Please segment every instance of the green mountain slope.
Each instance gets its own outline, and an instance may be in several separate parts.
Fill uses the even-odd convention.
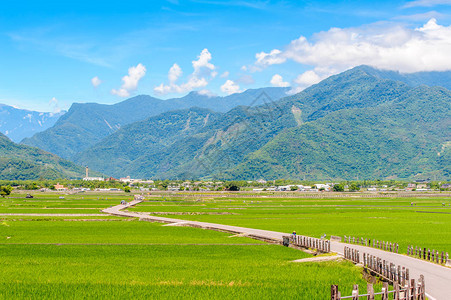
[[[206,122],[200,122],[205,116],[205,112],[190,110],[169,113],[127,126],[78,156],[77,162],[88,165],[114,176],[173,178],[196,178],[203,177],[224,178],[297,177],[302,173],[311,178],[340,178],[374,176],[379,177],[396,176],[405,178],[415,176],[420,170],[420,165],[415,169],[399,171],[406,158],[400,164],[384,165],[377,157],[392,149],[381,140],[365,137],[369,135],[389,139],[379,127],[390,126],[393,136],[402,137],[407,125],[412,123],[415,109],[407,104],[428,94],[427,101],[444,109],[448,96],[447,91],[425,87],[413,88],[403,83],[385,79],[374,75],[359,67],[332,77],[298,94],[279,101],[263,100],[266,104],[255,107],[238,107],[226,113],[216,114]],[[427,137],[428,147],[434,145],[434,149],[447,140],[443,137],[438,139],[434,130],[438,125],[428,119],[427,125],[415,134]],[[407,158],[416,148],[424,152],[421,138],[412,138],[405,145],[399,144],[395,150]],[[193,113],[199,119],[196,126],[192,126],[189,131],[182,130]],[[400,120],[387,118],[395,103],[404,103],[396,114]],[[351,152],[360,163],[360,171],[348,161]],[[366,141],[362,151],[355,150],[352,145],[358,141]],[[446,109],[439,112],[432,111],[429,115],[446,118]],[[426,168],[432,172],[441,168],[438,161]],[[418,159],[428,161],[435,156],[427,157],[420,154]],[[285,143],[290,141],[299,146],[288,147]],[[428,112],[419,105],[420,113]],[[332,161],[324,157],[338,156]],[[380,173],[374,169],[377,164],[381,169]],[[446,171],[436,173],[445,177]],[[337,166],[320,167],[329,164]],[[302,159],[306,164],[301,168]],[[446,155],[439,158],[445,160]]]
[[[376,107],[368,108],[355,108],[338,111],[320,119],[284,131],[259,150],[248,156],[243,163],[226,173],[231,178],[291,178],[326,179],[423,178],[451,178],[450,142],[451,122],[451,92],[441,88],[430,88],[423,86],[411,90],[400,97]]]
[[[166,100],[159,99],[144,95],[134,97],[113,105],[108,105],[93,103],[74,103],[66,114],[59,119],[54,126],[29,138],[24,139],[21,143],[37,147],[58,155],[64,158],[71,159],[78,153],[87,149],[123,126],[172,110],[194,107],[201,107],[221,112],[225,112],[238,105],[254,105],[261,104],[260,96],[265,95],[273,100],[286,96],[287,88],[261,88],[263,89],[248,90],[244,92],[224,97],[211,97],[193,92],[184,97]]]
[[[125,170],[129,170],[132,165],[136,165],[139,168],[144,168],[148,165],[145,160],[145,156],[151,156],[155,155],[175,142],[193,134],[216,120],[219,114],[206,109],[197,108],[193,108],[188,110],[179,110],[170,112],[153,117],[125,126],[103,140],[99,143],[75,157],[75,161],[84,165],[88,165],[92,168],[97,169],[101,169],[106,173],[116,176],[121,176]]]
[[[0,133],[0,180],[33,180],[42,178],[45,179],[72,178],[82,178],[84,174],[84,168],[76,165],[55,155],[36,148],[24,145],[16,144],[7,137]]]

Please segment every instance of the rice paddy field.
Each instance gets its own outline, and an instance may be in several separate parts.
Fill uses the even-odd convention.
[[[13,195],[9,198],[0,198],[0,299],[103,299],[120,298],[197,299],[201,298],[230,299],[293,299],[326,299],[330,297],[330,284],[339,284],[342,294],[351,294],[352,284],[366,285],[361,268],[344,261],[297,263],[292,261],[311,256],[298,250],[225,233],[194,228],[170,226],[102,214],[101,209],[117,204],[122,200],[130,200],[130,194],[100,194],[90,193],[72,195],[50,194],[36,194],[34,199],[25,199],[25,195]],[[211,195],[165,194],[146,196],[147,201],[129,210],[165,216],[289,232],[295,230],[300,234],[318,236],[325,233],[337,235],[350,234],[397,241],[401,244],[411,240],[421,242],[426,246],[451,251],[449,243],[451,236],[451,210],[449,197],[399,198],[320,198],[249,197],[245,195],[225,194]]]
[[[162,196],[156,197],[128,210],[185,219],[285,232],[289,233],[294,230],[299,234],[317,237],[324,235],[351,236],[367,238],[398,243],[404,253],[408,245],[416,245],[451,253],[451,199],[450,194],[436,195],[427,195],[412,197],[379,197],[352,194],[342,197],[327,198],[327,194],[322,198],[309,198],[303,197],[302,193],[297,193],[295,197],[281,197],[264,195],[259,197],[227,197],[229,196],[212,197]]]

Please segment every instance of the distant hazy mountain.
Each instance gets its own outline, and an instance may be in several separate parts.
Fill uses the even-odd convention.
[[[387,79],[369,67],[358,67],[346,72],[330,77],[298,94],[277,101],[254,107],[239,106],[225,113],[214,113],[197,109],[191,109],[163,114],[126,126],[76,157],[77,162],[93,166],[97,169],[114,176],[130,175],[134,177],[157,178],[196,178],[247,179],[266,178],[347,179],[400,178],[428,178],[449,179],[451,175],[451,108],[451,92],[445,88],[423,86],[415,87],[396,80]]]
[[[11,106],[0,104],[0,132],[8,136],[12,141],[18,142],[25,138],[30,137],[36,133],[43,131],[54,125],[58,118],[64,114],[64,111],[59,113],[39,112],[20,109]]]
[[[74,103],[66,114],[57,121],[54,126],[29,138],[24,139],[22,143],[40,148],[66,158],[71,158],[78,153],[88,148],[125,125],[148,118],[168,111],[193,107],[207,108],[217,112],[225,112],[239,105],[248,105],[253,106],[277,100],[285,96],[289,88],[261,88],[263,89],[248,90],[244,92],[224,97],[211,97],[193,92],[184,97],[166,100],[162,100],[145,95],[137,96],[113,105],[108,105],[92,103]]]
[[[0,180],[31,180],[44,179],[73,178],[82,178],[84,174],[84,168],[76,165],[53,154],[44,151],[40,149],[24,145],[17,144],[13,142],[7,137],[0,133]]]

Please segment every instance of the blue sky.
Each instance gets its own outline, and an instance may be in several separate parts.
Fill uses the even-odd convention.
[[[244,1],[195,0],[147,1],[82,1],[19,1],[3,3],[0,13],[0,103],[41,111],[68,109],[73,102],[116,103],[134,95],[147,94],[164,99],[182,96],[193,90],[203,93],[221,95],[264,86],[291,86],[293,94],[328,76],[362,63],[377,67],[408,72],[451,69],[451,0],[387,1]]]

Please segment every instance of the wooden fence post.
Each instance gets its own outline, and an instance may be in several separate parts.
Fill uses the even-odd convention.
[[[383,283],[382,291],[381,300],[388,300],[388,283],[386,282]]]
[[[359,300],[359,291],[358,286],[356,283],[353,287],[352,295],[352,299],[355,300]]]
[[[331,285],[331,300],[336,300],[340,299],[338,297],[338,285]]]
[[[369,283],[367,285],[367,291],[368,297],[367,295],[367,300],[374,300],[375,298],[373,284]]]
[[[406,271],[405,267],[402,267],[402,278],[401,278],[402,280],[401,285],[404,286],[405,286]]]
[[[425,287],[424,276],[422,275],[420,275],[419,284],[420,284],[420,288],[421,290],[419,294],[420,294],[420,300],[425,300]]]
[[[393,299],[395,300],[399,300],[400,296],[400,292],[399,285],[396,281],[393,285],[394,289]]]
[[[411,285],[412,289],[411,294],[412,299],[417,299],[417,293],[416,288],[415,279],[411,279]]]
[[[410,294],[410,281],[408,280],[406,281],[407,285],[405,287],[405,294],[404,292],[405,296],[404,294],[405,297],[403,297],[407,300],[410,300],[411,299]]]

